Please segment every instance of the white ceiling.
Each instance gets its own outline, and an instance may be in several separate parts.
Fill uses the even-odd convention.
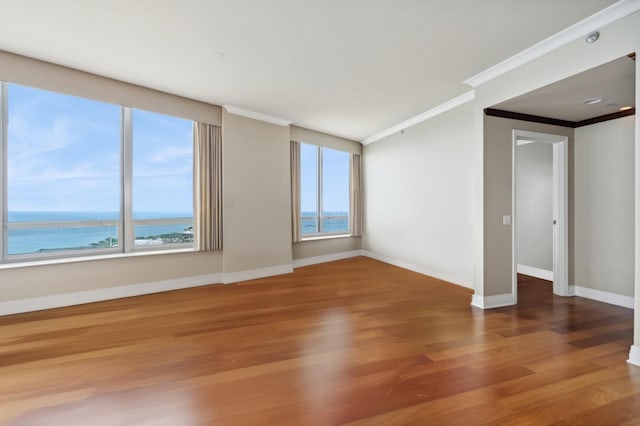
[[[496,105],[492,108],[515,112],[571,121],[579,121],[618,112],[620,107],[629,106],[635,106],[635,62],[627,56],[618,59],[584,72]],[[603,98],[601,103],[589,105],[582,102],[594,98]]]
[[[263,0],[0,0],[0,49],[175,94],[219,105],[227,104],[286,119],[300,126],[360,140],[470,90],[462,81],[614,3],[614,0]]]

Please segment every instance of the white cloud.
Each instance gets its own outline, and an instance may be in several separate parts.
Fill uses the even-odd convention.
[[[9,118],[9,126],[8,130],[9,142],[9,157],[17,161],[22,161],[68,147],[73,143],[73,138],[71,133],[69,120],[65,117],[56,118],[55,120],[45,127],[36,125],[32,122],[25,120],[19,116],[14,116]]]
[[[164,163],[169,163],[188,158],[189,160],[192,156],[192,147],[187,147],[177,146],[169,146],[161,151],[154,152],[149,156],[148,161],[155,164]]]

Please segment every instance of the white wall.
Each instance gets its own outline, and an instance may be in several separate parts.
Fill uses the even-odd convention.
[[[553,231],[552,227],[553,205],[553,148],[551,144],[538,142],[517,146],[517,165],[516,169],[517,189],[516,206],[517,248],[516,252],[517,264],[548,271],[553,271]]]
[[[472,121],[473,103],[469,103],[405,130],[404,134],[396,134],[363,148],[363,173],[365,185],[363,249],[413,267],[421,272],[459,284],[471,287],[473,279],[472,174],[472,125],[464,125]]]
[[[575,226],[575,268],[574,273],[575,285],[628,296],[634,296],[634,139],[635,117],[631,116],[575,129],[574,161],[575,179],[574,184]]]

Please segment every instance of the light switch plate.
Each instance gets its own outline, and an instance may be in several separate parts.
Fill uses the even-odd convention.
[[[511,215],[503,215],[502,220],[503,221],[503,225],[511,225],[512,223],[512,219]]]

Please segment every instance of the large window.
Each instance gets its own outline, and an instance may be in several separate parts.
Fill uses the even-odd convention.
[[[193,241],[192,172],[192,125],[191,121],[17,85],[1,83],[0,99],[1,135],[0,211],[2,218],[0,256],[1,261],[119,252],[170,247],[190,247]]]
[[[326,235],[342,235],[350,233],[349,224],[349,203],[350,153],[312,145],[300,143],[301,212],[301,233],[303,237]]]
[[[185,120],[134,109],[132,118],[133,126],[133,165],[132,196],[133,226],[135,246],[166,246],[193,242],[193,151],[192,122]]]

